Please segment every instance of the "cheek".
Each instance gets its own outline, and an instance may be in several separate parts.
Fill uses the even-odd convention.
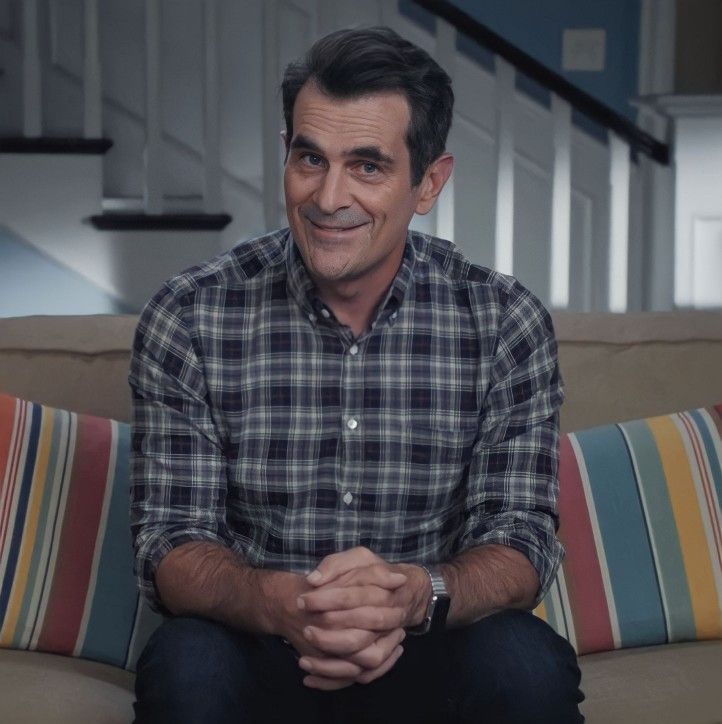
[[[308,180],[300,176],[291,169],[287,167],[284,173],[284,189],[287,198],[297,201],[303,198],[306,194],[306,188],[308,185]]]

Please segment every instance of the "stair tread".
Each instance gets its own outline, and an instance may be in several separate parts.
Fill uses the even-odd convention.
[[[95,229],[104,230],[179,230],[196,231],[200,230],[219,231],[226,227],[233,217],[226,213],[177,213],[149,214],[133,212],[115,212],[94,215],[89,218]]]
[[[37,153],[70,154],[105,154],[113,144],[112,140],[105,138],[58,137],[49,137],[43,136],[39,137],[9,136],[0,138],[0,153]]]

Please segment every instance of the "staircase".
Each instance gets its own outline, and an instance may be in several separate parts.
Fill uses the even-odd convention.
[[[333,0],[87,0],[5,3],[23,11],[0,13],[0,106],[9,110],[0,119],[0,223],[41,254],[79,274],[128,309],[136,311],[166,277],[241,241],[286,223],[281,188],[282,161],[280,96],[277,91],[283,69],[318,37],[336,28],[384,23],[435,55],[454,79],[457,104],[449,148],[457,158],[453,180],[430,215],[413,219],[415,228],[453,239],[473,261],[514,274],[552,308],[622,311],[645,308],[644,211],[646,166],[667,163],[665,145],[610,118],[592,134],[572,120],[580,92],[572,87],[541,91],[516,69],[521,59],[525,75],[531,67],[520,51],[486,34],[482,52],[468,52],[470,21],[449,3]]]

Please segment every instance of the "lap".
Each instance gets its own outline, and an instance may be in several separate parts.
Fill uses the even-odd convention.
[[[391,671],[370,685],[357,685],[335,692],[321,692],[302,686],[303,672],[299,669],[292,651],[275,637],[261,637],[233,632],[216,623],[199,619],[171,619],[155,632],[138,665],[138,722],[157,721],[151,717],[142,718],[143,699],[151,691],[184,699],[202,697],[201,705],[225,707],[232,714],[204,714],[204,721],[255,722],[292,721],[345,722],[463,722],[546,721],[541,712],[549,710],[548,720],[558,723],[582,721],[577,710],[579,674],[572,648],[543,622],[527,612],[505,611],[486,618],[468,627],[420,637],[409,636],[403,643],[405,652]],[[190,712],[187,701],[176,705],[165,705],[165,711]],[[528,712],[535,711],[535,718],[527,720]],[[519,707],[519,701],[528,702],[526,708]]]
[[[152,724],[196,722],[245,724],[249,722],[311,722],[324,721],[319,711],[320,693],[302,686],[302,671],[298,668],[293,651],[277,637],[259,636],[232,631],[221,624],[201,618],[178,617],[166,620],[152,635],[138,662],[136,682],[136,724]]]

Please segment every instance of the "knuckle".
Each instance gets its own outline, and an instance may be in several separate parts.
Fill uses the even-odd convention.
[[[379,667],[383,664],[385,659],[383,651],[376,645],[369,656],[369,667],[374,669]]]
[[[365,669],[370,670],[375,669],[383,663],[383,658],[381,654],[375,646],[367,650],[360,653],[355,660],[355,662],[361,665]]]
[[[375,554],[372,553],[367,547],[360,546],[355,549],[361,558],[370,562],[374,562],[376,558]]]

